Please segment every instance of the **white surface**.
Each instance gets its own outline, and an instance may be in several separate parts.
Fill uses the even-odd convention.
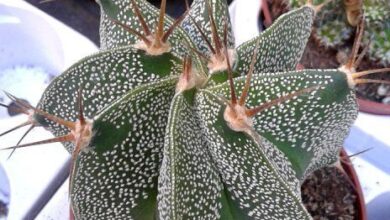
[[[390,116],[379,116],[371,114],[364,113],[360,113],[357,120],[356,121],[355,125],[370,136],[374,136],[377,140],[388,144],[389,146],[390,144]]]
[[[259,32],[258,16],[260,12],[261,0],[234,0],[229,7],[229,12],[231,19],[235,40],[235,46],[238,46],[244,42],[253,38],[260,34],[260,30]]]
[[[352,159],[352,162],[357,173],[362,187],[365,201],[366,204],[370,203],[372,200],[381,194],[390,193],[390,178],[389,173],[387,173],[365,160],[361,158],[357,157]],[[388,199],[388,203],[383,205],[390,205],[390,196]]]
[[[69,179],[67,179],[64,183],[59,189],[49,202],[43,209],[36,218],[35,220],[45,220],[50,219],[63,220],[61,219],[68,220],[69,218],[69,214],[70,210],[68,196],[69,183]]]
[[[53,76],[57,75],[81,58],[97,51],[97,47],[88,39],[56,20],[27,3],[20,0],[0,0],[0,74],[5,74],[4,69],[11,69],[17,66],[35,67],[42,68],[46,72]],[[12,83],[6,86],[2,85],[5,81],[0,82],[0,89],[5,90],[13,94],[22,94],[21,98],[28,100],[33,104],[38,100],[46,85],[47,81],[42,84],[25,77],[25,79],[15,79]],[[9,101],[2,92],[0,95],[0,102],[9,103]],[[0,108],[0,119],[7,114],[5,108]],[[1,76],[1,78],[11,78],[6,76]],[[24,84],[31,83],[27,86]]]
[[[8,1],[0,0],[0,31],[1,35],[0,42],[0,54],[2,58],[0,64],[0,69],[9,68],[16,65],[20,65],[19,61],[23,59],[24,65],[34,65],[41,66],[49,72],[54,74],[64,66],[64,53],[60,43],[60,35],[49,23],[46,19],[35,12],[24,7],[15,7],[19,1],[17,0]]]
[[[46,188],[53,178],[58,172],[69,157],[69,155],[62,146],[61,144],[47,144],[49,145],[44,145],[21,149],[16,150],[12,157],[8,161],[7,158],[10,152],[11,151],[0,151],[0,162],[8,175],[11,189],[11,195],[8,220],[16,219],[15,220],[21,219],[32,206],[39,196]],[[25,129],[21,129],[1,137],[0,147],[11,146],[15,145],[18,139],[22,136]],[[33,141],[44,140],[53,136],[42,128],[36,128],[25,139],[24,143],[28,143]],[[3,131],[14,125],[21,123],[26,119],[24,115],[16,117],[1,120],[0,130]]]
[[[57,75],[81,58],[98,51],[97,47],[88,39],[27,3],[20,0],[0,0],[0,70],[11,68],[21,65],[42,67],[49,74]],[[19,220],[24,216],[60,169],[67,160],[69,155],[60,144],[51,144],[21,149],[17,150],[10,160],[6,159],[11,151],[0,151],[0,161],[9,177],[11,192],[8,220]],[[32,97],[40,94],[46,86],[45,80],[33,81],[26,78],[17,79],[9,84],[24,80],[31,85],[21,83],[15,86],[9,85],[11,93],[22,94],[27,94]],[[0,138],[0,148],[11,146],[15,145],[26,129],[21,129]],[[0,133],[26,120],[26,116],[20,116],[12,118],[4,118],[0,118]],[[41,128],[35,128],[26,138],[23,143],[51,138],[51,134]],[[52,219],[64,219],[60,216],[53,216]],[[31,92],[33,84],[39,88]],[[8,79],[13,77],[1,75]],[[20,97],[28,99],[30,97]]]
[[[363,192],[366,204],[370,203],[373,199],[382,194],[387,194],[387,198],[388,203],[382,205],[387,205],[390,209],[390,162],[389,164],[390,156],[390,116],[378,116],[364,113],[360,113],[352,129],[349,136],[345,142],[345,146],[350,155],[352,154],[360,152],[370,148],[372,149],[352,159],[356,171],[363,189]]]
[[[98,49],[95,44],[85,37],[69,27],[24,1],[18,0],[0,0],[0,8],[6,6],[14,7],[25,10],[29,11],[35,15],[40,17],[44,19],[44,23],[38,23],[33,24],[33,32],[37,34],[45,29],[44,25],[48,25],[48,28],[55,32],[58,37],[58,39],[51,40],[46,36],[50,33],[43,33],[46,35],[43,37],[44,41],[53,41],[53,44],[59,46],[63,52],[63,61],[55,61],[63,63],[63,65],[59,67],[61,71],[73,64],[81,58],[91,54],[92,53],[97,51]],[[31,57],[35,51],[28,51]],[[43,22],[40,19],[39,22]],[[45,48],[46,50],[51,48]],[[51,56],[55,56],[52,53]]]
[[[4,169],[0,163],[0,201],[1,201],[6,204],[10,204],[9,203],[10,190],[9,181],[6,175],[7,175]]]
[[[9,69],[0,70],[0,87],[2,90],[10,92],[13,95],[28,100],[31,105],[36,106],[41,96],[42,92],[47,86],[50,81],[50,77],[46,71],[42,67],[19,65]],[[7,104],[11,102],[7,96],[3,93],[1,93],[0,98],[2,103],[7,103]],[[0,118],[8,117],[8,114],[5,108],[0,108]]]

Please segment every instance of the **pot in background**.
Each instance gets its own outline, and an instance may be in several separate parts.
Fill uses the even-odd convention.
[[[358,220],[367,220],[367,212],[363,194],[362,188],[355,170],[350,159],[349,158],[344,148],[340,151],[340,158],[344,158],[341,162],[342,167],[354,186],[357,198],[357,205],[356,209],[358,210]]]
[[[385,104],[368,100],[359,98],[357,99],[359,107],[359,111],[372,114],[381,115],[389,115],[390,117],[390,105]]]

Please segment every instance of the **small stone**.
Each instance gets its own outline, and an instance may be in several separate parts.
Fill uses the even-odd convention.
[[[389,105],[390,105],[390,96],[385,98],[382,100],[382,103]]]
[[[377,90],[377,94],[380,96],[386,96],[389,92],[390,94],[390,86],[388,85],[381,84],[378,88]]]
[[[348,57],[349,51],[341,50],[339,50],[336,55],[336,59],[339,64],[344,64],[348,61]]]

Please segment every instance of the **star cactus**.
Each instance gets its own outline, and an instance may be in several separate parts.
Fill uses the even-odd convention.
[[[300,184],[310,172],[321,167],[337,163],[339,150],[357,114],[357,107],[353,88],[360,76],[345,69],[335,70],[295,70],[310,34],[315,12],[312,6],[304,6],[280,17],[270,28],[253,39],[235,48],[225,0],[195,0],[182,17],[175,20],[164,14],[165,0],[159,10],[143,0],[100,0],[101,12],[101,49],[98,53],[82,59],[59,76],[48,86],[37,107],[29,106],[17,98],[9,95],[30,118],[23,125],[43,126],[55,135],[53,139],[7,148],[12,149],[57,141],[62,142],[73,158],[69,192],[71,205],[76,219],[311,219],[300,199]]]

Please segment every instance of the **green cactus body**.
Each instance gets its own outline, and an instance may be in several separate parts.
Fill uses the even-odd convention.
[[[160,56],[148,56],[143,52],[130,47],[123,47],[115,50],[103,51],[89,57],[83,59],[71,67],[60,76],[55,79],[48,87],[43,95],[38,107],[43,110],[62,118],[71,121],[75,121],[77,116],[77,92],[79,88],[83,88],[84,92],[83,94],[86,117],[92,118],[103,108],[124,95],[130,90],[140,85],[160,80],[164,78],[174,76],[179,74],[181,70],[181,61],[176,57],[171,54],[167,53]],[[68,130],[62,126],[44,119],[41,115],[36,115],[37,120],[43,125],[47,126],[56,136],[64,135]],[[71,146],[66,144],[68,150],[72,151]]]
[[[112,18],[127,25],[134,30],[143,30],[129,1],[100,0],[102,11],[101,31],[102,49],[99,53],[81,60],[53,81],[42,96],[38,109],[68,121],[77,121],[76,126],[67,127],[60,125],[36,110],[34,117],[37,122],[51,131],[56,136],[71,134],[73,139],[64,145],[68,150],[75,153],[70,188],[70,200],[76,219],[311,219],[300,200],[300,184],[310,171],[336,163],[339,150],[351,124],[357,115],[357,107],[350,80],[345,73],[339,70],[314,70],[294,71],[311,31],[314,15],[313,9],[306,6],[288,13],[258,37],[234,49],[232,34],[228,23],[226,2],[222,0],[205,1],[195,0],[180,26],[176,27],[168,39],[171,49],[159,55],[151,55],[141,49],[135,49],[134,45],[139,39],[113,22]],[[159,11],[144,0],[136,0],[136,4],[142,12],[146,24],[153,28]],[[214,72],[209,70],[207,64],[216,47],[224,51],[227,67]],[[87,123],[84,127],[91,136],[85,137],[79,133],[77,125]],[[83,100],[83,113],[89,120],[81,118],[77,96]],[[165,30],[174,23],[173,19],[165,16]],[[233,90],[241,96],[238,102],[234,102]],[[211,19],[215,19],[217,29],[213,30]],[[231,50],[235,58],[230,58],[226,53]],[[274,101],[296,93],[283,101]],[[218,37],[223,46],[216,46]],[[246,87],[249,94],[243,98]],[[81,97],[77,95],[81,86]],[[212,48],[206,41],[212,42]],[[204,36],[198,32],[199,27]]]
[[[253,85],[257,85],[248,93],[252,94],[248,99],[247,106],[249,107],[258,105],[298,90],[316,85],[324,85],[312,96],[306,96],[302,95],[299,99],[288,101],[288,104],[283,104],[266,110],[254,118],[253,126],[257,133],[278,146],[279,149],[289,158],[298,179],[302,180],[305,175],[322,164],[314,164],[317,162],[332,163],[337,160],[335,152],[329,155],[330,152],[321,151],[322,148],[315,145],[322,145],[323,140],[331,140],[335,143],[342,144],[344,137],[347,135],[348,129],[341,129],[352,123],[356,116],[356,109],[355,96],[348,86],[345,73],[333,70],[307,70],[305,71],[294,71],[286,73],[275,73],[265,76],[256,76],[253,80]],[[209,89],[215,93],[223,95],[223,97],[228,97],[229,87],[225,84]],[[241,76],[235,83],[237,89],[242,88],[244,79]],[[320,159],[313,160],[313,157],[324,157]],[[334,146],[334,151],[337,151],[338,146]],[[318,126],[320,120],[324,125]],[[350,106],[347,111],[346,106]],[[333,155],[333,158],[328,156]]]
[[[256,42],[259,41],[259,49],[260,53],[257,57],[255,65],[255,74],[264,74],[268,73],[295,70],[296,66],[299,61],[306,46],[306,43],[311,31],[314,13],[312,9],[308,7],[303,7],[296,10],[295,13],[282,15],[279,19],[274,22],[274,25],[265,30],[261,35],[238,46],[236,52],[238,57],[236,67],[236,71],[242,74],[246,74],[249,70],[250,63],[255,49]],[[286,49],[286,41],[288,38],[288,49]]]

